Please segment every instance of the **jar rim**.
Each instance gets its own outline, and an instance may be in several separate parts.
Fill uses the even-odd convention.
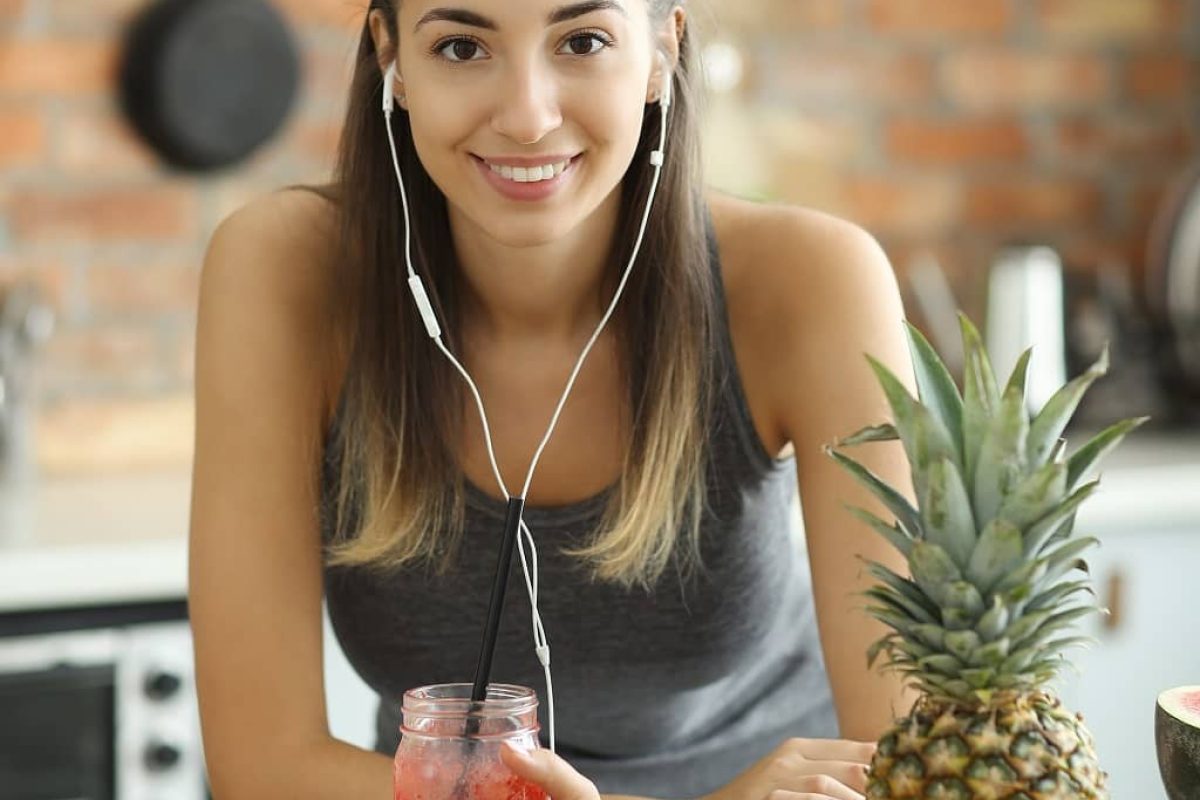
[[[512,684],[492,683],[488,685],[486,697],[479,706],[471,701],[473,683],[448,683],[417,687],[405,691],[402,701],[402,711],[429,717],[463,717],[468,715],[478,717],[504,716],[528,711],[536,707],[538,703],[536,691],[531,688]]]

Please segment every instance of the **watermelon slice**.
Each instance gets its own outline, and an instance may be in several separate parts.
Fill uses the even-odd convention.
[[[1161,776],[1170,800],[1194,800],[1200,797],[1200,686],[1183,686],[1163,691],[1158,697],[1156,709],[1155,726],[1156,746]]]

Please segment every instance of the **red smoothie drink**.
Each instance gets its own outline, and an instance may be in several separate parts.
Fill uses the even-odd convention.
[[[410,690],[404,695],[401,740],[394,759],[394,800],[546,800],[547,796],[541,788],[517,776],[500,759],[500,747],[506,742],[520,748],[533,750],[538,747],[537,696],[532,689],[504,684],[489,684],[487,698],[477,705],[470,701],[471,684],[442,684]]]

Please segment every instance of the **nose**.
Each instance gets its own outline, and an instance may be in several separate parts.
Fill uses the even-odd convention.
[[[495,131],[521,144],[532,144],[538,142],[548,133],[561,125],[562,117],[558,101],[559,87],[551,71],[535,61],[514,66],[506,72],[503,86],[497,95],[497,106],[493,116],[492,126]]]

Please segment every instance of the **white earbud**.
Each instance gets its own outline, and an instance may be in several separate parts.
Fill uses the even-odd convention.
[[[660,170],[665,160],[665,134],[667,123],[668,111],[671,104],[673,77],[673,71],[667,71],[659,101],[662,120],[659,148],[650,152],[649,160],[652,165]]]
[[[382,101],[382,109],[384,113],[389,115],[393,112],[395,103],[394,88],[394,83],[397,72],[395,60],[389,64],[385,74]]]

